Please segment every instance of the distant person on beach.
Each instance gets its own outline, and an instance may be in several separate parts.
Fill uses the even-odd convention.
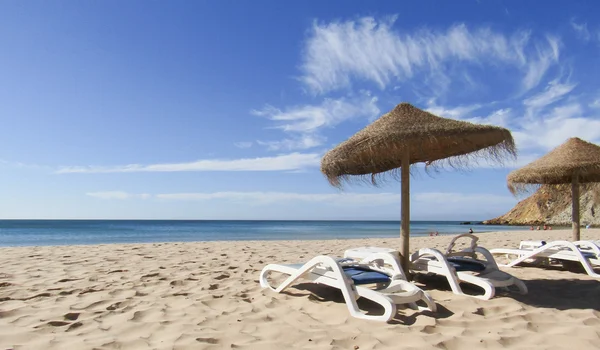
[[[537,226],[537,230],[540,230],[540,226]]]
[[[469,233],[471,233],[471,234],[475,232],[471,229],[473,228],[469,228]]]
[[[547,230],[548,229],[546,225],[544,225],[543,228],[543,230]]]
[[[531,225],[530,230],[534,230],[534,226],[532,226]]]

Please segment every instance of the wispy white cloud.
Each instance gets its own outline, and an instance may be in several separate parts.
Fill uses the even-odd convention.
[[[234,145],[235,146],[239,148],[244,149],[251,148],[253,146],[253,142],[235,142]]]
[[[530,108],[537,108],[535,109],[543,108],[554,103],[558,101],[571,92],[576,86],[576,84],[566,83],[559,83],[558,80],[552,80],[546,87],[544,91],[526,99],[523,102],[524,105]]]
[[[371,117],[379,113],[379,109],[376,104],[377,98],[365,93],[354,99],[344,98],[337,99],[327,98],[319,105],[305,105],[289,107],[283,110],[269,105],[260,110],[253,110],[251,113],[258,116],[264,116],[278,124],[274,127],[287,132],[307,133],[314,132],[321,128],[334,126],[346,120],[359,117]]]
[[[547,45],[536,44],[536,54],[533,54],[526,66],[526,73],[523,82],[524,91],[527,91],[537,86],[552,64],[558,63],[559,57],[559,47],[560,43],[558,39],[549,35],[547,38]]]
[[[590,33],[588,29],[588,26],[586,22],[578,23],[576,22],[574,18],[572,18],[570,23],[572,28],[576,33],[579,38],[585,41],[589,41],[591,37]]]
[[[455,107],[441,106],[437,105],[434,100],[429,100],[428,103],[427,111],[441,117],[462,120],[474,123],[501,126],[506,127],[510,118],[512,117],[512,112],[511,108],[499,109],[486,116],[471,116],[472,113],[480,109],[484,106],[480,104],[464,105]]]
[[[445,118],[459,119],[463,119],[467,117],[470,113],[482,107],[478,104],[453,107],[451,108],[437,105],[435,100],[429,100],[428,103],[427,111],[435,115]]]
[[[512,109],[508,108],[504,108],[506,109],[501,109],[497,110],[486,116],[482,117],[475,117],[463,119],[466,121],[478,124],[492,125],[504,127],[507,127],[513,115]]]
[[[596,142],[600,141],[600,119],[598,115],[591,114],[585,111],[580,102],[572,102],[553,108],[547,112],[539,115],[532,119],[526,119],[522,122],[519,130],[513,131],[513,135],[520,149],[538,149],[547,151],[561,144],[571,137],[579,137],[591,142]]]
[[[412,34],[403,34],[392,29],[397,17],[393,17],[377,20],[371,16],[354,21],[324,23],[314,22],[306,41],[301,69],[303,74],[299,79],[314,93],[322,93],[337,89],[350,87],[354,79],[373,82],[382,89],[397,82],[410,79],[419,73],[433,74],[437,76],[443,76],[446,65],[452,62],[470,63],[480,65],[501,63],[514,66],[524,72],[523,85],[526,90],[535,87],[552,63],[557,62],[559,57],[559,40],[549,36],[546,41],[531,43],[530,33],[523,31],[507,36],[487,28],[471,30],[464,24],[453,26],[442,32],[424,29]]]
[[[589,107],[592,108],[600,108],[600,98],[598,98],[596,99],[589,104]]]
[[[305,134],[297,137],[291,138],[287,138],[282,140],[276,141],[257,141],[257,144],[261,145],[266,146],[268,150],[276,151],[283,150],[304,150],[316,147],[322,145],[326,140],[326,138],[322,136],[310,134]]]
[[[377,106],[378,98],[373,96],[368,92],[364,91],[354,96],[335,99],[329,98],[324,99],[322,103],[317,105],[303,105],[288,107],[283,110],[267,104],[263,109],[250,111],[255,115],[267,118],[276,123],[274,127],[292,136],[282,140],[274,141],[259,141],[258,143],[266,146],[271,150],[299,150],[308,149],[322,145],[327,139],[320,134],[322,129],[335,126],[347,120],[357,118],[373,118],[381,112]]]
[[[269,157],[248,158],[227,160],[201,160],[185,163],[171,163],[144,165],[134,164],[119,166],[70,166],[61,168],[56,172],[60,174],[73,173],[122,173],[145,172],[173,172],[196,171],[283,171],[298,170],[313,167],[317,167],[320,163],[321,155],[316,153],[295,153],[285,154]]]
[[[147,199],[151,198],[151,194],[133,194],[121,191],[106,191],[102,192],[89,192],[85,195],[89,196],[102,199],[111,200],[115,199],[119,200],[134,199]]]

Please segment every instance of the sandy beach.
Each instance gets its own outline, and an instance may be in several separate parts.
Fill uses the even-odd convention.
[[[0,349],[285,349],[466,349],[535,348],[539,349],[600,348],[600,282],[582,273],[531,267],[505,269],[524,281],[530,290],[528,296],[499,292],[495,298],[487,301],[452,294],[446,284],[418,285],[429,292],[438,305],[438,314],[401,309],[391,323],[384,323],[360,320],[350,316],[338,291],[327,287],[301,283],[281,295],[261,288],[257,280],[260,271],[266,263],[303,262],[318,254],[341,256],[346,248],[361,246],[401,247],[399,239],[362,239],[358,240],[297,241],[257,241],[34,247],[0,248]],[[532,239],[557,240],[571,238],[568,230],[487,233],[479,235],[481,245],[488,248],[516,247],[521,240]],[[412,238],[411,251],[424,247],[445,248],[452,236]],[[600,229],[582,230],[582,239],[600,239]]]

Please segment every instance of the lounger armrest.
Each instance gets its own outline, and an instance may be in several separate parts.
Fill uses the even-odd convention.
[[[487,267],[493,269],[498,270],[499,268],[497,263],[491,252],[487,249],[483,247],[478,246],[476,247],[475,248],[475,252],[480,253],[485,259]]]
[[[360,264],[372,265],[374,262],[377,267],[377,270],[381,270],[383,272],[388,273],[391,271],[387,271],[378,263],[382,262],[384,266],[386,264],[392,267],[392,279],[407,279],[404,273],[400,263],[396,257],[392,254],[383,252],[374,253],[359,261],[359,265]]]
[[[449,283],[453,292],[456,294],[463,294],[462,290],[460,287],[458,274],[455,268],[451,266],[443,253],[437,249],[427,248],[423,248],[410,256],[411,264],[411,268],[415,267],[415,270],[420,271],[432,272],[441,275],[445,276]],[[428,258],[431,257],[437,261],[438,265],[434,267],[429,265],[427,261],[423,264],[419,264],[419,260],[423,258]]]
[[[432,248],[421,248],[416,252],[411,255],[410,260],[412,264],[421,258],[428,257],[432,257],[439,262],[443,269],[450,271],[455,275],[455,269],[451,266],[447,260],[445,255],[440,251],[436,249]]]
[[[599,256],[600,256],[600,248],[595,242],[589,241],[576,241],[572,243],[579,248],[584,250],[593,252],[594,255]]]

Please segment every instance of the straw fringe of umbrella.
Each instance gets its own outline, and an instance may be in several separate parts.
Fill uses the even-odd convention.
[[[596,145],[582,140],[578,138],[570,138],[569,140],[542,157],[518,170],[511,172],[507,178],[509,190],[514,194],[525,193],[529,193],[538,189],[541,184],[561,184],[570,183],[574,175],[577,175],[580,183],[587,183],[600,182],[600,147]]]
[[[570,184],[572,192],[572,214],[573,240],[579,240],[580,236],[579,201],[580,183],[595,183],[600,182],[600,146],[585,141],[578,138],[570,138],[564,143],[540,158],[517,170],[510,173],[507,178],[507,184],[509,189],[513,194],[526,193],[536,190],[543,184]],[[599,194],[595,190],[595,197],[598,198]]]
[[[516,146],[509,130],[498,127],[442,118],[414,107],[404,102],[323,156],[320,169],[332,186],[340,188],[344,183],[369,182],[376,185],[387,180],[398,180],[400,176],[403,156],[408,150],[410,164],[424,162],[427,170],[438,170],[445,167],[464,169],[481,161],[487,161],[502,164],[506,158],[516,159]]]

